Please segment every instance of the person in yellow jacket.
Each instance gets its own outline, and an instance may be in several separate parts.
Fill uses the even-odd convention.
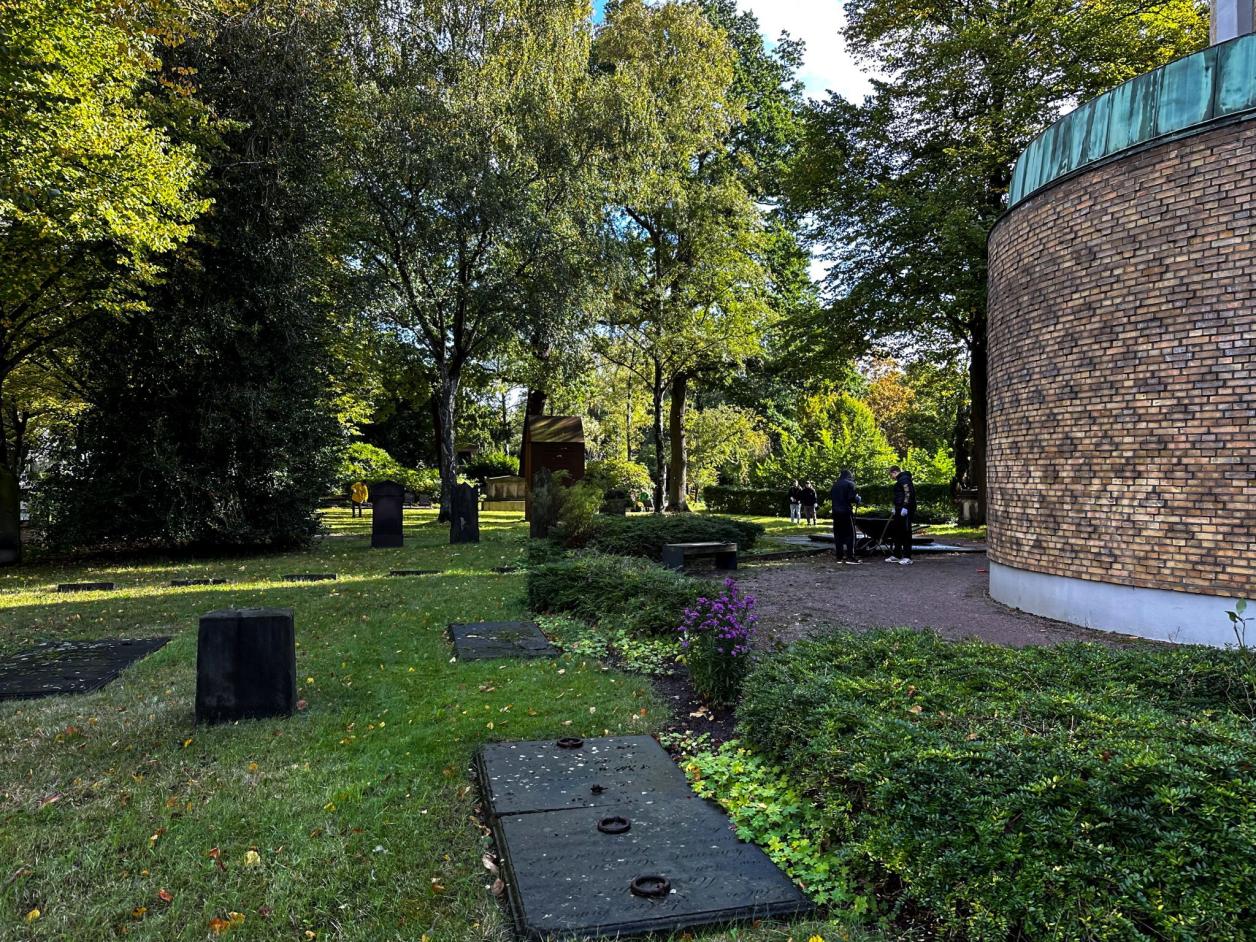
[[[351,487],[350,495],[351,499],[352,517],[360,517],[364,515],[363,505],[366,503],[369,497],[369,492],[365,483],[361,481],[357,481]]]

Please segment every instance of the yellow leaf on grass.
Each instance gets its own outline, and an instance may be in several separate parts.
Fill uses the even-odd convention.
[[[244,858],[244,865],[247,867],[256,867],[261,865],[262,861],[260,855],[254,850],[251,849],[246,852]]]
[[[41,911],[37,908],[33,908],[26,914],[25,921],[28,923],[32,923],[41,917]]]

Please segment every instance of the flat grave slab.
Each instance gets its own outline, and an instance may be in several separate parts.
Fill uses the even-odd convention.
[[[30,699],[63,694],[91,692],[102,687],[117,677],[121,671],[140,659],[160,649],[170,640],[167,636],[142,639],[105,639],[89,641],[64,641],[46,642],[16,654],[0,663],[0,700]]]
[[[434,575],[440,574],[440,571],[435,570],[413,569],[398,569],[390,571],[389,575],[393,577],[412,577]]]
[[[503,815],[577,808],[602,808],[630,801],[648,805],[658,800],[695,798],[683,773],[656,741],[646,735],[558,742],[582,742],[581,746],[567,749],[553,741],[511,742],[484,745],[477,755],[477,770],[486,798],[494,814]]]
[[[172,587],[214,586],[227,584],[228,580],[224,578],[192,578],[190,579],[179,579],[171,580],[170,585]]]
[[[283,580],[289,582],[308,582],[331,581],[337,580],[337,574],[333,573],[308,573],[304,574],[287,574],[282,577]]]
[[[550,643],[534,622],[482,622],[470,624],[450,624],[448,631],[457,657],[461,660],[475,660],[505,658],[530,658],[557,657],[561,652]]]
[[[485,745],[476,757],[514,918],[520,933],[529,939],[618,937],[763,918],[785,917],[809,911],[812,904],[757,846],[739,840],[721,809],[693,794],[684,776],[659,745],[647,736],[585,740],[581,747],[565,749],[550,741]]]
[[[115,583],[111,582],[84,582],[82,583],[71,583],[59,584],[57,590],[60,593],[66,593],[96,591],[113,591],[116,587]]]

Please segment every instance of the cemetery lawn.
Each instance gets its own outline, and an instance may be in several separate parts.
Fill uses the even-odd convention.
[[[492,895],[468,761],[483,741],[654,732],[669,719],[646,678],[567,656],[554,661],[453,663],[444,632],[448,622],[524,618],[524,575],[493,573],[493,567],[521,562],[527,531],[514,515],[484,515],[481,545],[452,547],[431,512],[408,511],[405,549],[370,550],[367,521],[331,510],[327,536],[306,552],[183,562],[22,567],[0,574],[0,656],[46,639],[172,635],[172,642],[97,693],[0,704],[0,940],[237,939],[451,940],[508,938],[508,920]],[[307,706],[291,718],[206,728],[193,724],[197,618],[204,612],[231,606],[283,606],[295,610],[299,695]],[[718,931],[709,938],[807,939],[808,925]],[[57,595],[57,582],[115,581],[116,592]],[[286,573],[338,571],[337,582],[295,584],[278,581]],[[171,578],[230,578],[226,586],[170,589]],[[390,578],[392,568],[437,569],[438,576]]]

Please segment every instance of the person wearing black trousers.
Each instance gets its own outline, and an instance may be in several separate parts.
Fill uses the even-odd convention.
[[[884,561],[903,565],[912,565],[912,522],[916,509],[916,495],[911,473],[903,470],[896,466],[891,468],[889,473],[894,479],[894,509],[889,529],[892,541],[892,554]]]
[[[836,557],[838,561],[848,565],[858,565],[859,561],[855,555],[855,533],[853,517],[855,507],[862,502],[855,485],[851,470],[842,469],[838,479],[832,487],[830,495],[833,514],[833,525]]]
[[[818,495],[811,481],[807,481],[802,489],[801,496],[801,505],[802,517],[809,525],[814,526],[816,523],[816,507],[818,503]]]

